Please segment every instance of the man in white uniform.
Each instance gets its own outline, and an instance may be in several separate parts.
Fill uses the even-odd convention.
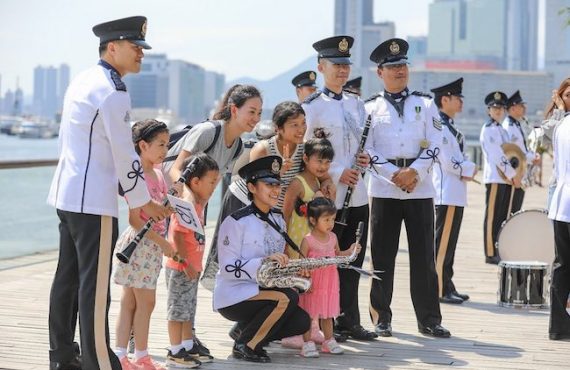
[[[501,226],[507,217],[510,200],[510,191],[511,185],[520,186],[520,180],[515,170],[505,155],[501,145],[510,141],[507,133],[500,124],[504,115],[507,97],[503,92],[496,91],[486,95],[485,102],[488,108],[489,120],[483,125],[480,136],[481,147],[484,155],[484,162],[483,181],[486,187],[486,206],[484,222],[484,250],[486,263],[493,264],[498,264],[500,258],[498,254],[497,245],[498,234]]]
[[[436,106],[430,96],[416,91],[410,92],[407,87],[409,76],[407,61],[408,44],[405,40],[394,38],[381,43],[371,54],[369,59],[378,65],[377,73],[384,83],[384,90],[366,100],[365,111],[373,117],[366,149],[371,156],[374,170],[369,182],[368,193],[372,197],[371,218],[371,250],[374,269],[384,271],[381,275],[382,280],[373,280],[370,295],[370,313],[377,335],[392,336],[392,312],[390,308],[393,290],[395,262],[398,249],[402,220],[405,224],[409,245],[411,295],[415,311],[419,332],[436,337],[450,337],[450,332],[441,325],[442,318],[437,293],[437,278],[434,261],[434,209],[433,198],[435,194],[430,172],[439,152],[442,139],[442,128]]]
[[[60,158],[49,192],[48,203],[56,207],[60,223],[60,248],[59,259],[50,295],[49,326],[51,370],[102,369],[121,370],[121,365],[109,346],[108,311],[110,301],[109,288],[112,254],[118,232],[118,209],[117,198],[119,185],[128,196],[130,208],[141,208],[150,217],[158,221],[168,216],[170,210],[151,200],[144,179],[140,160],[134,149],[129,114],[131,107],[130,98],[121,79],[125,74],[139,72],[143,55],[142,48],[151,48],[145,41],[146,17],[129,17],[94,26],[93,31],[100,39],[100,59],[99,64],[78,75],[70,85],[65,97],[59,137]],[[81,358],[72,350],[78,313],[80,318]]]
[[[523,152],[526,156],[527,163],[521,165],[526,165],[539,164],[540,160],[540,156],[528,149],[525,133],[521,124],[525,118],[526,110],[526,103],[522,98],[518,89],[512,96],[507,99],[507,115],[502,123],[502,127],[506,130],[511,142],[515,143]],[[525,192],[523,188],[510,188],[514,192],[511,210],[511,213],[516,213],[522,208]]]
[[[456,114],[462,112],[463,100],[462,89],[463,77],[448,84],[432,89],[435,103],[439,109],[439,115],[442,125],[442,141],[438,158],[437,165],[432,173],[436,195],[435,199],[436,219],[436,270],[438,277],[438,294],[441,303],[461,304],[470,297],[466,294],[458,293],[452,280],[454,257],[463,215],[464,208],[467,204],[467,186],[466,181],[472,180],[477,171],[476,164],[468,160],[465,151],[465,141],[464,136],[454,124]]]
[[[340,249],[347,250],[355,239],[355,232],[360,221],[364,223],[361,245],[365,246],[367,242],[369,210],[365,184],[360,169],[355,168],[355,163],[364,168],[369,165],[369,157],[367,153],[358,153],[365,117],[363,102],[357,96],[343,91],[343,87],[347,82],[350,72],[350,49],[353,43],[353,38],[349,36],[335,36],[315,42],[312,47],[318,52],[318,70],[324,78],[324,89],[315,93],[307,98],[302,105],[305,111],[307,128],[305,139],[312,137],[315,128],[323,127],[330,136],[329,138],[335,150],[335,155],[330,167],[329,173],[337,189],[336,193],[337,221],[346,214],[345,227],[335,227]],[[341,314],[337,319],[335,329],[339,341],[343,340],[345,335],[362,340],[371,340],[377,337],[374,333],[364,329],[360,323],[358,300],[359,273],[351,269],[339,269]],[[363,247],[357,258],[352,264],[361,268],[367,248]],[[349,187],[352,187],[352,196],[346,196]]]

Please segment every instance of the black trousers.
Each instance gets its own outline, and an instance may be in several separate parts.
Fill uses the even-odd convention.
[[[358,290],[360,278],[360,274],[352,269],[338,269],[340,285],[340,315],[337,319],[337,325],[344,328],[349,328],[360,323],[360,316],[358,300]],[[358,207],[350,207],[348,210],[347,224],[343,229],[335,228],[334,231],[338,239],[340,250],[347,250],[356,240],[356,232],[359,222],[363,222],[363,229],[360,243],[362,247],[361,251],[355,260],[350,264],[358,267],[362,267],[366,252],[368,232],[369,216],[369,206],[366,205]],[[337,220],[340,217],[342,210],[337,211]]]
[[[510,200],[511,186],[506,184],[490,183],[492,184],[486,184],[486,207],[483,226],[484,232],[483,241],[484,239],[484,253],[486,257],[491,257],[498,256],[497,245],[498,235],[502,224],[507,218],[508,209]]]
[[[453,268],[455,253],[463,216],[464,207],[443,205],[439,205],[435,207],[436,213],[436,234],[435,238],[436,248],[436,271],[438,278],[438,293],[439,297],[457,291],[452,280],[453,274]]]
[[[60,247],[58,264],[50,292],[49,323],[50,361],[66,362],[74,358],[73,345],[77,316],[79,312],[80,337],[83,368],[91,370],[106,369],[121,370],[121,365],[109,345],[108,311],[110,302],[109,281],[112,265],[112,255],[118,235],[118,220],[114,217],[67,212],[58,209],[60,237]]]
[[[236,343],[243,343],[253,350],[259,350],[271,341],[302,334],[309,330],[311,323],[310,317],[298,304],[299,295],[295,290],[278,288],[266,289],[261,288],[259,294],[249,299],[225,308],[219,309],[219,313],[225,318],[231,321],[239,322],[242,332]]]
[[[392,322],[392,312],[390,308],[393,292],[395,262],[398,249],[402,220],[405,224],[409,248],[410,270],[410,284],[411,296],[418,323],[424,325],[440,324],[442,320],[437,291],[437,279],[434,260],[434,210],[433,199],[416,199],[404,200],[380,198],[373,198],[372,202],[371,225],[371,250],[374,269],[386,271],[380,275],[382,281],[372,280],[370,299],[370,312],[372,321],[375,325],[381,322]]]
[[[553,220],[555,243],[555,259],[553,267],[551,284],[550,305],[550,317],[549,334],[563,334],[570,335],[570,315],[566,312],[566,307],[570,291],[570,223]]]

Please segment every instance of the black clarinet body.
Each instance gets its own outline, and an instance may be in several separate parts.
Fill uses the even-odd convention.
[[[129,263],[130,259],[136,248],[149,230],[151,229],[155,222],[153,219],[149,219],[146,223],[140,230],[130,243],[120,252],[116,252],[116,257],[123,263]],[[184,170],[179,179],[174,183],[176,184],[180,183],[184,184],[187,180],[190,175],[194,170],[197,159],[195,157],[188,165]],[[169,201],[167,197],[164,197],[162,204],[164,206],[169,206]],[[177,193],[173,186],[168,192],[169,195],[176,195]]]
[[[368,135],[371,124],[372,116],[368,115],[363,131],[361,136],[359,145],[358,150],[355,156],[355,161],[351,169],[361,169],[361,175],[364,176],[365,170],[361,168],[358,164],[358,157],[364,150]],[[341,231],[346,225],[348,214],[350,201],[354,190],[353,186],[349,186],[344,199],[340,217],[335,222],[337,229]]]

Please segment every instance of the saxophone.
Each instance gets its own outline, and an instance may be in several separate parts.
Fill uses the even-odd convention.
[[[349,268],[349,263],[353,262],[358,255],[355,248],[350,256],[346,256],[311,258],[306,258],[289,260],[288,264],[282,267],[275,261],[265,258],[257,272],[257,281],[260,287],[267,288],[295,288],[303,292],[308,290],[312,284],[310,279],[298,275],[302,270],[312,270],[331,265],[338,265],[342,268]],[[356,241],[359,242],[363,227],[363,223],[361,221],[356,231]]]

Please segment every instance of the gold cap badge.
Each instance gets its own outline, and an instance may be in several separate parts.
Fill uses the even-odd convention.
[[[397,55],[400,51],[400,46],[394,41],[393,40],[389,47],[390,52],[394,55]]]
[[[501,98],[501,94],[499,92],[495,92],[494,97],[495,100],[500,100]]]
[[[281,165],[280,167],[279,161],[275,159],[272,164],[272,171],[274,174],[278,174],[280,171]]]
[[[316,76],[314,72],[311,72],[309,75],[309,79],[313,81],[316,80]]]
[[[344,53],[348,51],[348,42],[346,38],[344,38],[339,42],[338,47],[338,49],[339,51]]]
[[[145,37],[147,30],[147,21],[145,21],[142,26],[141,30],[141,34],[143,38]]]

